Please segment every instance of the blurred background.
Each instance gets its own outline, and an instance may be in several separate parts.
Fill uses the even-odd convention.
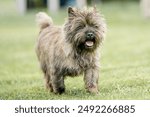
[[[150,99],[150,0],[0,0],[0,69],[0,99]],[[73,6],[81,8],[85,6],[92,6],[96,5],[98,10],[103,14],[106,20],[108,30],[107,31],[107,35],[101,51],[101,69],[100,76],[101,76],[99,84],[100,86],[100,94],[97,96],[92,96],[86,93],[84,90],[82,77],[79,77],[71,79],[70,78],[66,79],[67,93],[62,96],[58,96],[47,93],[45,90],[42,77],[43,77],[39,67],[39,64],[35,52],[35,45],[39,30],[35,22],[35,14],[41,11],[47,12],[53,19],[56,25],[62,25],[67,17],[67,6]]]
[[[42,8],[43,6],[43,8],[47,7],[50,12],[55,12],[61,10],[59,9],[65,7],[70,6],[74,6],[80,8],[84,7],[85,6],[93,6],[99,4],[101,4],[103,2],[118,1],[124,3],[128,1],[129,2],[135,1],[136,2],[140,2],[141,4],[141,8],[142,6],[143,13],[145,16],[146,17],[150,17],[150,1],[148,0],[16,0],[17,5],[18,7],[18,11],[23,14],[23,13],[27,12],[28,9]]]

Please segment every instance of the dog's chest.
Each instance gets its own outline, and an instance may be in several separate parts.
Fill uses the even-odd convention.
[[[65,60],[65,64],[63,65],[62,72],[65,76],[76,76],[81,74],[83,70],[78,63],[79,62],[71,58],[69,58]]]
[[[81,74],[82,72],[82,70],[80,69],[75,68],[71,67],[73,68],[67,67],[65,69],[64,67],[62,71],[65,77],[66,76],[73,76],[71,77],[76,76],[77,76]]]
[[[62,70],[62,73],[63,71],[64,75],[69,76],[76,76],[82,74],[83,71],[91,66],[92,59],[87,58],[89,59],[87,59],[82,57],[74,58],[70,58],[72,57],[69,58],[65,60],[65,64],[62,66],[64,66]]]

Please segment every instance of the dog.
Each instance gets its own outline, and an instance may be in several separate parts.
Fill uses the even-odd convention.
[[[46,83],[46,88],[50,91],[55,93],[56,94],[61,94],[65,92],[65,88],[64,79],[67,76],[74,77],[79,75],[84,74],[84,77],[85,87],[88,92],[96,94],[98,91],[99,68],[100,58],[100,48],[105,37],[106,28],[106,24],[104,19],[102,15],[97,11],[96,7],[91,8],[87,9],[88,8],[80,9],[69,7],[68,10],[68,16],[66,21],[63,26],[59,27],[54,25],[52,19],[47,14],[43,12],[39,12],[36,16],[37,23],[39,24],[40,30],[40,31],[37,42],[36,51],[37,56],[40,63],[41,68],[44,74],[44,76]]]

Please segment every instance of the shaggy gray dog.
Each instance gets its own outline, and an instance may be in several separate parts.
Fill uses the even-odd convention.
[[[97,12],[96,8],[88,9],[78,9],[69,7],[68,10],[68,16],[67,20],[63,26],[59,27],[54,25],[52,19],[46,14],[42,12],[38,13],[37,16],[37,21],[40,27],[40,33],[38,38],[36,51],[46,82],[46,87],[51,91],[55,93],[61,94],[61,93],[65,92],[65,88],[64,79],[67,76],[73,76],[71,77],[77,76],[83,73],[84,75],[85,88],[90,92],[93,93],[98,93],[99,66],[99,62],[100,46],[104,38],[105,34],[105,23],[103,17]]]

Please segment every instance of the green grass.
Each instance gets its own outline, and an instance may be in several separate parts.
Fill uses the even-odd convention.
[[[106,39],[101,52],[102,55],[101,60],[101,69],[99,83],[99,87],[100,93],[97,95],[93,95],[86,92],[84,88],[84,84],[82,76],[73,78],[68,78],[65,80],[66,86],[66,93],[61,95],[56,95],[52,93],[47,92],[44,87],[44,83],[35,52],[35,44],[38,33],[38,29],[35,23],[34,15],[39,10],[31,11],[27,14],[20,16],[22,15],[17,14],[14,1],[8,0],[0,1],[0,9],[1,7],[0,16],[0,99],[96,99],[94,100],[103,99],[150,99],[150,32],[149,34],[150,26],[150,21],[144,19],[140,13],[139,3],[130,2],[126,3],[108,3],[97,6],[100,8],[105,16],[108,26],[107,38]],[[59,12],[51,15],[56,24],[63,24],[64,20],[67,15],[65,9],[63,9]]]

